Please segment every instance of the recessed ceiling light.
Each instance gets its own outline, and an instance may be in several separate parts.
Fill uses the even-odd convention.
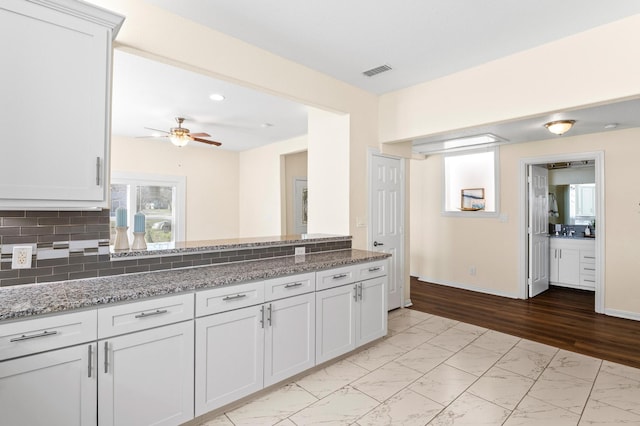
[[[259,126],[262,128],[267,128],[272,127],[275,125],[271,123],[264,123]]]
[[[214,93],[209,96],[211,100],[216,101],[221,101],[225,100],[225,96],[221,94]]]
[[[618,127],[618,123],[609,123],[604,126],[605,129],[613,129]]]

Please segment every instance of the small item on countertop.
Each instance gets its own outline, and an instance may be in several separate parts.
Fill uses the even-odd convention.
[[[127,227],[127,209],[122,207],[118,207],[116,210],[116,227]]]
[[[140,232],[144,233],[145,231],[145,219],[146,219],[144,214],[140,212],[139,212],[134,215],[134,232]]]
[[[585,236],[591,236],[591,230],[589,225],[588,224],[585,228],[584,233]]]

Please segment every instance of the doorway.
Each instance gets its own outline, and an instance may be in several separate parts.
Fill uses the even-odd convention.
[[[604,242],[605,234],[604,223],[604,152],[591,152],[589,153],[565,154],[532,158],[521,159],[520,164],[520,256],[520,274],[519,297],[525,299],[530,298],[530,286],[534,277],[530,272],[550,267],[538,264],[530,249],[530,241],[533,241],[531,219],[535,214],[534,210],[536,203],[530,201],[529,169],[536,165],[540,165],[579,162],[593,161],[595,172],[595,215],[598,221],[597,237],[594,242],[595,248],[594,270],[595,304],[595,312],[604,313],[604,267],[605,263]]]

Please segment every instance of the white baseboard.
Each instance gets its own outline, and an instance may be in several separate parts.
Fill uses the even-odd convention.
[[[631,312],[612,309],[606,309],[605,307],[605,311],[604,314],[607,315],[631,320],[640,321],[640,313]]]
[[[487,294],[515,299],[519,298],[517,294],[510,293],[498,291],[491,289],[484,288],[466,285],[466,284],[444,281],[435,280],[424,277],[418,277],[419,281],[427,282],[447,286]]]
[[[411,299],[406,299],[404,305],[405,308],[410,307],[414,304],[412,302]]]

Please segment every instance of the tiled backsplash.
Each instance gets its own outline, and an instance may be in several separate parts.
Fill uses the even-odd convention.
[[[112,261],[109,252],[109,209],[100,211],[0,211],[0,286],[8,286],[24,284],[58,281],[168,269],[293,255],[295,246],[274,246],[262,248],[251,248],[210,253],[200,253],[136,259],[124,258]],[[11,269],[12,251],[15,245],[28,245],[33,247],[32,269]],[[351,239],[338,241],[304,244],[307,253],[351,248]]]

